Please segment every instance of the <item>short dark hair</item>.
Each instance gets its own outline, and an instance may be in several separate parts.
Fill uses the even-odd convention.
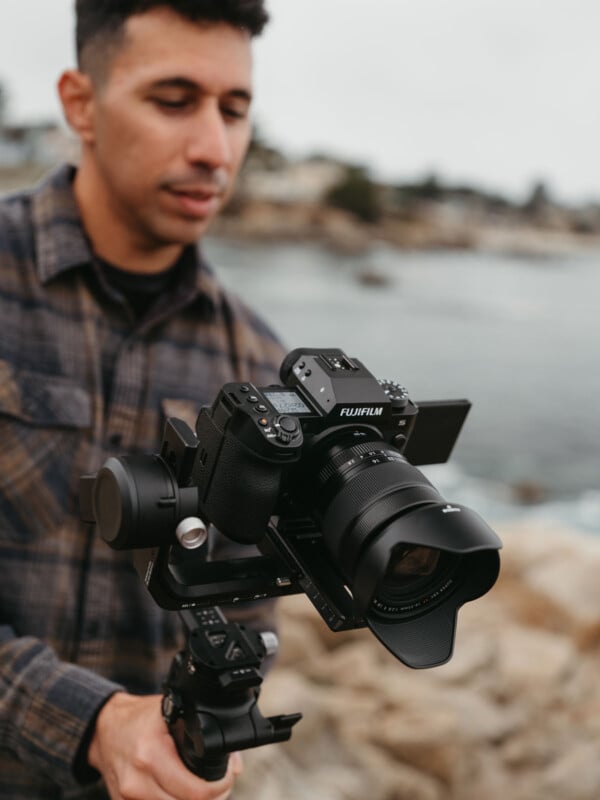
[[[90,53],[91,58],[86,59],[86,51],[95,49],[96,43],[104,52],[104,59],[121,43],[126,22],[131,16],[142,14],[155,8],[169,8],[184,18],[194,22],[218,23],[223,22],[245,30],[252,36],[260,35],[269,17],[264,5],[265,0],[76,0],[76,43],[77,55],[80,68],[86,69],[92,66],[95,60],[94,56]]]

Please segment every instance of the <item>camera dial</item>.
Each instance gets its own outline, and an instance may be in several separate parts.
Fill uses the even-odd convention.
[[[409,404],[409,396],[406,388],[397,382],[386,379],[378,381],[385,394],[395,407],[399,409],[404,408]]]
[[[298,433],[300,429],[297,419],[293,417],[284,415],[279,417],[275,421],[276,439],[282,443],[287,443],[292,442],[294,438]]]

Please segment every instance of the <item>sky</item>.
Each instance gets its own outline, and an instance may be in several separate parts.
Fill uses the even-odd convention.
[[[255,120],[264,138],[294,158],[320,152],[368,166],[376,177],[391,182],[413,181],[434,173],[447,183],[467,183],[522,200],[536,181],[544,181],[559,200],[576,203],[600,199],[600,171],[596,162],[600,132],[600,104],[597,99],[600,76],[600,2],[596,0],[266,0],[273,20],[255,44]],[[0,0],[0,78],[10,89],[12,118],[19,121],[61,117],[54,84],[62,69],[74,64],[72,0]]]

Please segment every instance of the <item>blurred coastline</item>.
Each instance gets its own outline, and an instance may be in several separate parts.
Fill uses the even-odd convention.
[[[543,256],[600,249],[600,202],[587,202],[577,206],[568,206],[555,200],[542,182],[532,186],[524,200],[518,201],[469,186],[449,185],[435,175],[427,175],[417,182],[391,184],[378,181],[370,175],[368,168],[317,155],[298,161],[292,161],[268,147],[255,142],[235,196],[213,230],[214,235],[243,241],[318,242],[339,253],[360,254],[379,242],[402,250],[483,250],[512,255]]]
[[[264,142],[256,135],[238,185],[236,195],[213,230],[213,234],[236,239],[286,242],[303,241],[319,242],[341,253],[360,253],[379,243],[406,250],[443,249],[480,249],[510,254],[538,256],[600,248],[600,199],[571,206],[561,203],[553,197],[549,188],[541,181],[527,189],[523,200],[515,200],[474,186],[449,184],[434,174],[424,175],[419,181],[391,183],[376,179],[365,165],[347,163],[333,157],[316,154],[300,160],[291,160]]]
[[[419,181],[390,183],[374,178],[366,166],[348,163],[332,156],[316,154],[293,160],[262,141],[256,134],[234,196],[212,230],[214,236],[242,242],[317,242],[339,253],[360,254],[379,242],[401,250],[477,250],[535,257],[600,249],[600,199],[575,205],[560,203],[542,181],[527,189],[523,199],[517,200],[471,186],[448,185],[438,175],[424,175]],[[76,145],[63,127],[53,122],[14,126],[4,123],[0,114],[0,195],[33,183],[62,160],[77,161]]]

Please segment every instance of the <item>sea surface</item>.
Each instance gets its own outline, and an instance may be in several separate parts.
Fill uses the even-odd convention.
[[[339,347],[362,361],[378,377],[400,380],[415,401],[467,397],[474,404],[448,466],[423,469],[449,500],[469,504],[492,520],[541,519],[600,533],[600,253],[537,258],[470,252],[402,252],[378,245],[361,257],[339,255],[313,244],[274,245],[238,244],[209,239],[205,251],[225,283],[261,313],[290,347]],[[523,503],[523,494],[529,494],[536,502]]]

